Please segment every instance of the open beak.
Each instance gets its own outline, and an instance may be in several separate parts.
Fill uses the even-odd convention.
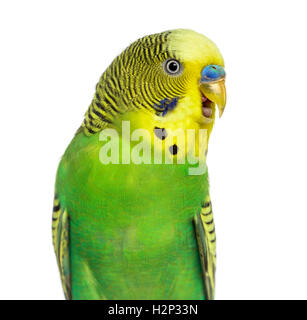
[[[209,100],[216,104],[219,110],[219,117],[221,117],[224,111],[226,104],[226,99],[225,76],[225,72],[223,67],[216,65],[211,65],[204,68],[201,75],[201,79],[199,84],[201,93]]]

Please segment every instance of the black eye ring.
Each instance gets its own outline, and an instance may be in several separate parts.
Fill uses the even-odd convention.
[[[182,72],[182,67],[179,61],[178,61],[174,59],[168,59],[164,64],[164,69],[167,74],[172,75],[177,75]]]

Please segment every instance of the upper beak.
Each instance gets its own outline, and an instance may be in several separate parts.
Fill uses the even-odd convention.
[[[201,75],[201,79],[199,85],[200,85],[200,89],[203,95],[211,101],[215,103],[219,110],[219,117],[221,117],[224,111],[226,104],[226,99],[225,76],[225,72],[223,67],[215,65],[211,65],[204,68]]]

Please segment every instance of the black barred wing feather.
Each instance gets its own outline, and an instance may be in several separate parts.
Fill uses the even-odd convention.
[[[71,300],[71,283],[70,260],[69,237],[69,217],[66,210],[61,207],[60,202],[57,195],[55,195],[52,219],[52,231],[53,243],[61,278],[63,288],[66,299]]]
[[[211,202],[209,197],[207,197],[200,211],[194,218],[195,229],[196,233],[202,267],[205,287],[205,291],[206,299],[210,300],[214,300],[215,284],[215,279],[216,257],[216,244],[215,227],[213,217]]]

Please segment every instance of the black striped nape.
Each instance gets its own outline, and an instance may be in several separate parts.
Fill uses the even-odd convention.
[[[154,108],[162,99],[173,99],[182,95],[185,85],[185,79],[180,78],[176,79],[166,75],[162,70],[161,66],[164,61],[171,57],[176,59],[175,52],[169,52],[167,42],[171,33],[170,31],[144,37],[133,43],[117,57],[102,75],[96,87],[96,91],[93,99],[86,113],[84,121],[82,125],[86,134],[90,135],[100,131],[113,121],[116,116],[130,110],[135,110],[146,109],[153,112],[156,112]]]

